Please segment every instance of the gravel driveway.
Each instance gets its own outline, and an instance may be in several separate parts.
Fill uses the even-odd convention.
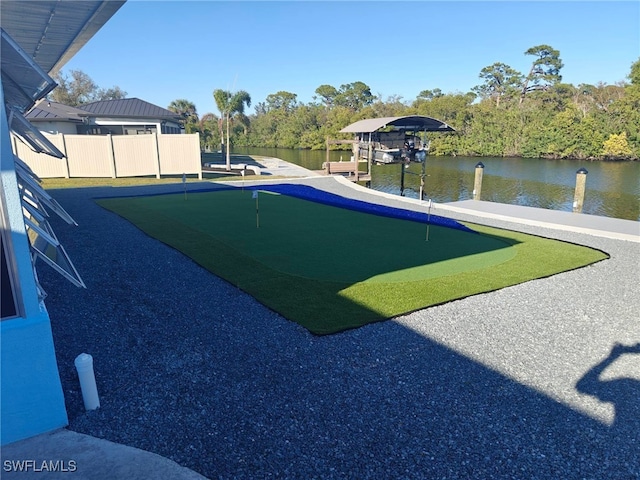
[[[40,280],[49,295],[47,299],[71,430],[154,452],[213,479],[289,478],[294,479],[465,479],[469,478],[542,479],[640,479],[640,353],[610,356],[615,342],[631,345],[640,342],[638,312],[640,305],[640,244],[486,220],[481,223],[527,231],[592,246],[610,253],[611,259],[578,270],[446,304],[337,335],[317,337],[259,304],[251,297],[208,272],[178,252],[146,236],[129,223],[97,206],[91,197],[129,193],[150,193],[178,187],[95,188],[49,191],[81,225],[76,228],[52,221],[59,237],[89,288],[77,289],[43,265],[39,269]],[[83,351],[93,355],[102,408],[85,413],[72,360]],[[603,375],[594,368],[602,361]]]

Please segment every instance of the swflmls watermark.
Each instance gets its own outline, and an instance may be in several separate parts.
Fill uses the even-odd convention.
[[[77,468],[77,462],[74,460],[3,460],[3,468],[4,472],[48,472],[69,473],[76,472]]]

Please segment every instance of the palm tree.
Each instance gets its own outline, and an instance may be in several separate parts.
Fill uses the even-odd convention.
[[[232,117],[236,116],[242,119],[245,118],[244,112],[245,106],[250,107],[251,103],[250,95],[245,91],[239,91],[234,93],[219,89],[215,89],[213,95],[216,105],[221,114],[221,121],[223,118],[226,123],[226,170],[231,171],[230,152],[229,146],[230,142],[230,121]],[[224,148],[224,137],[222,133],[222,124],[220,124],[221,134],[223,141],[223,150]]]
[[[176,113],[182,117],[184,123],[196,124],[198,121],[198,115],[196,109],[195,104],[185,99],[176,99],[171,102],[167,109]]]
[[[215,128],[218,124],[218,117],[214,114],[209,112],[202,115],[199,122],[198,127],[201,137],[201,143],[203,147],[203,150],[212,148],[215,144],[215,139],[214,134]]]

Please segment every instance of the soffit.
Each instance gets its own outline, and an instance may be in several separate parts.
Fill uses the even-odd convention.
[[[0,25],[43,70],[48,73],[56,72],[86,44],[93,36],[118,10],[126,2],[120,0],[98,1],[76,0],[1,0],[0,5]]]

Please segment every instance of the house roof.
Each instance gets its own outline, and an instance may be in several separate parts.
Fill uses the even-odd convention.
[[[416,116],[386,117],[360,120],[342,129],[340,132],[349,133],[371,133],[385,127],[391,126],[398,129],[421,131],[452,132],[456,130],[441,121],[430,117],[414,115]]]
[[[65,105],[60,103],[47,101],[46,99],[41,99],[25,116],[30,122],[49,121],[67,121],[81,123],[83,119],[89,116],[89,113],[81,109]]]
[[[107,100],[73,107],[43,99],[36,104],[25,116],[30,122],[49,121],[59,121],[82,122],[85,117],[145,118],[178,120],[182,117],[176,113],[136,98],[129,99]]]
[[[179,114],[144,101],[137,98],[129,98],[127,99],[107,100],[90,103],[79,106],[80,109],[90,113],[94,116],[109,117],[123,117],[130,118],[134,117],[141,118],[153,118],[155,119],[162,118],[174,120],[178,120],[182,118]]]

